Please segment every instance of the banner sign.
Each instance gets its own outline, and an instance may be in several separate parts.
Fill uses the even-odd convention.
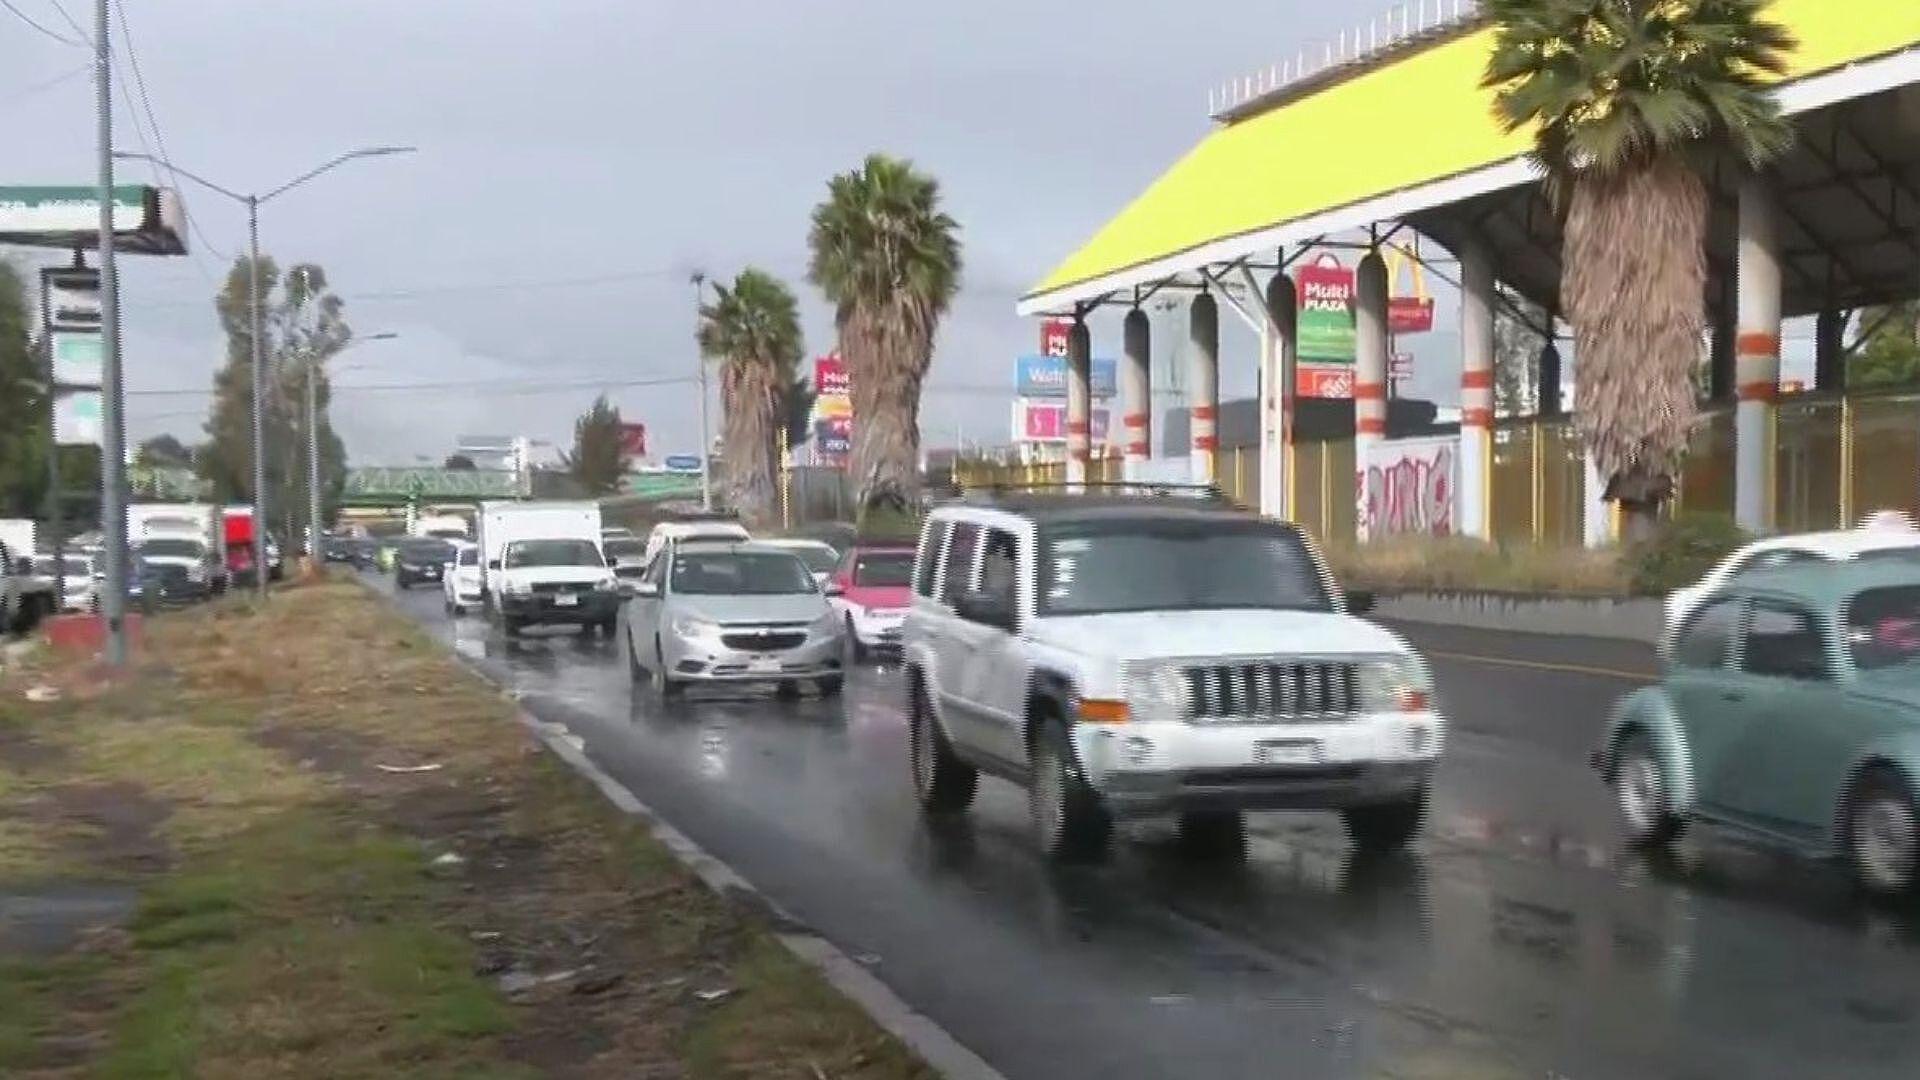
[[[1041,326],[1041,356],[1064,357],[1068,354],[1070,338],[1073,324],[1067,320],[1045,320]]]
[[[1019,420],[1015,433],[1016,441],[1044,443],[1065,443],[1067,435],[1066,406],[1062,403],[1033,401],[1016,402],[1016,414]],[[1110,418],[1109,409],[1095,408],[1090,411],[1090,442],[1095,445],[1104,444],[1107,440]]]
[[[1355,336],[1353,301],[1355,287],[1354,272],[1341,264],[1332,254],[1323,253],[1313,261],[1301,265],[1295,273],[1298,294],[1297,353],[1299,360],[1351,364],[1354,358]]]
[[[1369,539],[1393,535],[1415,534],[1441,537],[1453,535],[1456,520],[1458,437],[1438,437],[1386,441],[1370,446],[1361,485],[1362,511]]]
[[[1326,365],[1302,363],[1298,365],[1296,379],[1296,394],[1302,398],[1347,399],[1353,397],[1353,367],[1349,365]]]
[[[87,268],[46,268],[41,271],[43,339],[46,345],[49,377],[54,389],[53,418],[54,438],[56,445],[100,445],[103,437],[103,405],[104,346],[98,272]]]
[[[663,461],[664,468],[670,472],[697,473],[701,470],[701,460],[698,455],[690,454],[667,455]]]
[[[1065,398],[1067,391],[1067,359],[1063,356],[1023,356],[1017,359],[1015,392],[1018,396],[1040,398]],[[1093,358],[1090,363],[1090,397],[1097,400],[1111,398],[1117,394],[1117,362],[1111,358]]]
[[[1432,328],[1434,319],[1434,299],[1416,296],[1394,296],[1389,298],[1388,320],[1390,333],[1397,335],[1429,332]]]
[[[99,332],[55,332],[50,335],[50,348],[52,359],[52,377],[56,384],[98,388],[103,383],[104,341]]]
[[[620,443],[622,455],[630,459],[644,459],[647,455],[646,427],[644,423],[626,422],[620,425]]]

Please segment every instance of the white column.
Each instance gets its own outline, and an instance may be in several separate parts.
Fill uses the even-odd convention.
[[[1076,320],[1069,335],[1067,363],[1067,395],[1066,426],[1067,460],[1066,474],[1069,485],[1085,484],[1090,453],[1090,386],[1091,364],[1090,334],[1084,322]]]
[[[1386,390],[1388,339],[1388,284],[1384,264],[1378,253],[1369,253],[1357,266],[1354,304],[1356,320],[1354,396],[1355,405],[1356,537],[1361,541],[1368,539],[1367,508],[1377,499],[1367,480],[1371,449],[1386,437]]]
[[[1270,324],[1262,336],[1262,378],[1260,472],[1260,512],[1266,516],[1286,520],[1294,518],[1294,502],[1290,464],[1293,452],[1297,370],[1297,311],[1294,284],[1285,273],[1277,273],[1268,283],[1265,296]]]
[[[1736,409],[1735,420],[1735,521],[1741,528],[1759,533],[1773,527],[1774,454],[1771,444],[1773,415],[1778,385],[1782,302],[1782,275],[1777,213],[1773,195],[1762,176],[1749,176],[1743,183],[1739,195],[1737,266],[1737,327],[1735,370]]]
[[[1217,450],[1218,378],[1218,307],[1211,294],[1203,293],[1195,297],[1190,308],[1190,348],[1188,352],[1188,397],[1192,479],[1197,483],[1214,483],[1217,478],[1215,459]]]
[[[1120,386],[1124,441],[1125,479],[1140,480],[1140,464],[1151,456],[1151,335],[1149,319],[1145,312],[1136,307],[1127,314],[1123,326],[1123,343],[1124,355]]]
[[[1490,518],[1491,493],[1489,487],[1493,406],[1493,369],[1495,357],[1493,263],[1482,242],[1470,239],[1459,247],[1462,287],[1461,312],[1461,338],[1463,357],[1461,384],[1461,434],[1459,456],[1459,534],[1480,539],[1491,539]]]

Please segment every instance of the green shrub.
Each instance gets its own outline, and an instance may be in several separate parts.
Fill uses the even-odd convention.
[[[1625,559],[1631,584],[1636,593],[1658,595],[1694,583],[1718,562],[1751,539],[1726,516],[1700,513],[1685,515],[1662,524],[1653,536],[1629,547]]]

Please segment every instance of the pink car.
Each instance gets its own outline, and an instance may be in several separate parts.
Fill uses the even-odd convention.
[[[874,651],[898,652],[902,624],[909,604],[912,571],[915,552],[913,546],[856,544],[843,555],[828,582],[839,589],[832,602],[845,618],[847,636],[857,660]]]

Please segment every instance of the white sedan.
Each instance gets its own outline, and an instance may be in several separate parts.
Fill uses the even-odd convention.
[[[1920,533],[1905,516],[1880,514],[1867,519],[1859,528],[1778,536],[1754,541],[1730,554],[1693,585],[1673,591],[1665,600],[1662,639],[1663,648],[1688,615],[1704,601],[1742,572],[1813,561],[1844,562],[1862,558],[1920,557]]]
[[[453,552],[441,575],[446,609],[449,614],[459,615],[482,602],[478,545],[468,541],[451,541]]]

